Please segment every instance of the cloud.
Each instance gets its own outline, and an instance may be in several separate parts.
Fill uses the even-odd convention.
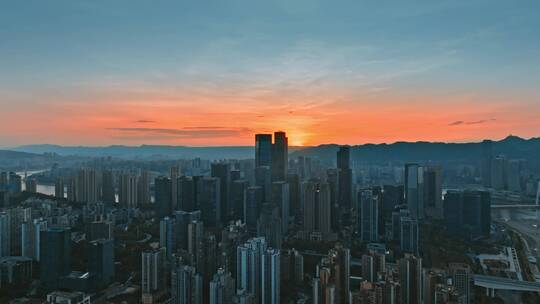
[[[189,139],[203,139],[212,138],[235,137],[252,133],[252,130],[248,128],[237,128],[215,127],[186,127],[181,129],[163,128],[127,128],[120,127],[116,128],[107,128],[107,130],[119,132],[125,137],[150,138],[157,137],[161,138],[166,137]]]
[[[157,121],[150,120],[146,120],[142,119],[140,120],[136,120],[135,123],[154,123]]]
[[[497,120],[495,119],[482,119],[484,120],[468,121],[460,121],[462,120],[452,122],[447,125],[451,126],[468,125],[472,125],[481,124]]]

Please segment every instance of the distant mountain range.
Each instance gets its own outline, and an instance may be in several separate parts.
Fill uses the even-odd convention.
[[[81,156],[86,157],[109,156],[123,158],[164,158],[173,159],[198,157],[211,160],[222,159],[248,159],[254,157],[254,146],[200,147],[174,146],[157,145],[125,146],[119,145],[100,147],[44,145],[29,145],[12,148],[13,153],[22,152],[39,154],[48,153],[53,153],[63,156]],[[432,161],[436,162],[447,161],[475,162],[480,159],[482,151],[482,142],[474,143],[411,142],[397,142],[390,144],[368,144],[351,146],[352,152],[352,159],[356,162],[420,161]],[[502,140],[493,142],[493,155],[503,154],[510,158],[518,158],[527,159],[530,163],[540,165],[540,138],[525,139],[515,136],[509,136]],[[316,157],[324,162],[334,163],[339,145],[328,144],[310,147],[290,147],[291,157],[304,156]],[[10,154],[0,154],[0,158],[8,157]]]
[[[468,163],[478,162],[482,156],[482,143],[451,143],[429,142],[397,142],[392,144],[370,144],[351,146],[351,157],[353,161],[370,163],[377,162],[402,161],[403,162],[441,162],[454,161]],[[509,136],[504,139],[499,141],[493,141],[492,145],[493,151],[493,156],[500,155],[504,155],[512,159],[525,159],[535,166],[540,167],[540,138],[525,139],[515,136]],[[306,156],[315,157],[324,161],[334,162],[339,145],[323,145],[315,147],[309,147],[293,153],[292,156]]]

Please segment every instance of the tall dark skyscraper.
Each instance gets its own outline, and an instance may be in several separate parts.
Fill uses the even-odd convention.
[[[272,134],[255,134],[255,167],[266,166],[270,167],[272,160]]]
[[[405,257],[398,261],[399,273],[399,278],[401,289],[401,303],[406,304],[421,304],[422,270],[422,259],[416,257],[412,255],[406,254]]]
[[[102,173],[102,198],[104,202],[109,203],[115,202],[115,196],[114,177],[112,171],[108,170],[104,170]]]
[[[161,219],[166,216],[168,216],[172,213],[171,186],[171,179],[164,176],[160,176],[155,179],[155,205],[157,217]]]
[[[175,242],[178,249],[182,249],[187,250],[188,248],[188,225],[194,221],[200,221],[201,217],[201,211],[195,211],[191,212],[183,211],[175,211],[176,229],[176,238]]]
[[[233,220],[244,219],[244,208],[246,201],[246,192],[249,185],[248,181],[244,180],[236,180],[231,183],[231,193],[230,200],[233,211]]]
[[[231,206],[229,202],[230,198],[230,191],[231,175],[230,177],[231,168],[229,163],[211,163],[211,177],[219,178],[220,188],[220,204],[221,220],[225,221],[229,220],[232,216],[233,211]]]
[[[197,195],[198,205],[201,211],[202,215],[202,220],[207,227],[218,227],[222,224],[221,211],[221,193],[220,182],[219,178],[211,177],[204,177],[198,180],[197,189]]]
[[[350,147],[346,146],[341,146],[337,153],[338,182],[339,187],[338,194],[338,203],[342,209],[349,209],[352,207],[353,185],[353,175],[352,170],[350,166]]]
[[[424,172],[424,192],[423,190],[424,198],[424,204],[426,216],[439,219],[443,217],[442,187],[442,170],[440,166],[426,166]]]
[[[191,211],[197,210],[197,196],[196,198],[197,190],[196,192],[197,180],[201,177],[190,177],[185,176],[177,178],[177,183],[177,196],[178,194],[177,202],[178,205],[176,210]]]
[[[40,280],[45,290],[49,291],[60,288],[59,287],[60,278],[70,272],[71,256],[71,230],[63,228],[49,228],[40,232]]]
[[[114,241],[111,239],[98,239],[89,243],[88,260],[89,265],[88,269],[92,277],[93,285],[99,288],[106,288],[114,279],[115,274],[114,255]]]
[[[462,191],[453,190],[446,193],[444,200],[444,218],[447,230],[451,234],[468,236],[472,238],[485,237],[489,237],[490,233],[491,217],[491,194],[487,191],[468,190]]]
[[[274,181],[285,181],[288,168],[288,139],[285,132],[274,132],[274,142],[272,146],[272,159],[271,163],[272,179]]]
[[[424,216],[424,167],[420,166],[417,164],[405,164],[405,174],[404,178],[405,182],[405,199],[407,206],[411,213],[411,218],[416,219],[422,219]]]

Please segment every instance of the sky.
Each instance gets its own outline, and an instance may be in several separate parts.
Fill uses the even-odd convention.
[[[158,144],[198,146],[253,145],[254,134],[285,130],[292,145],[387,143],[398,141],[435,141],[462,142],[504,138],[510,134],[528,138],[540,136],[540,1],[479,0],[423,1],[364,1],[280,0],[276,1],[212,0],[205,1],[77,0],[0,0],[0,146],[7,147],[29,144],[96,145],[125,145]]]

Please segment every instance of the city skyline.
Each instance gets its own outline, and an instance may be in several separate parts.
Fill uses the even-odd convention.
[[[527,137],[538,137],[540,106],[538,59],[540,5],[534,1],[523,1],[518,5],[504,1],[475,0],[376,4],[372,2],[346,1],[342,5],[324,1],[273,1],[261,3],[238,1],[195,3],[162,1],[160,6],[141,1],[92,2],[68,1],[1,4],[0,19],[2,45],[0,49],[0,105],[4,114],[0,124],[0,142],[3,148],[36,143],[101,146],[116,144],[129,145],[152,144],[203,146],[251,145],[253,134],[269,132],[278,126],[288,133],[290,145],[389,143],[399,141],[433,141],[460,142],[501,139],[511,134]]]

